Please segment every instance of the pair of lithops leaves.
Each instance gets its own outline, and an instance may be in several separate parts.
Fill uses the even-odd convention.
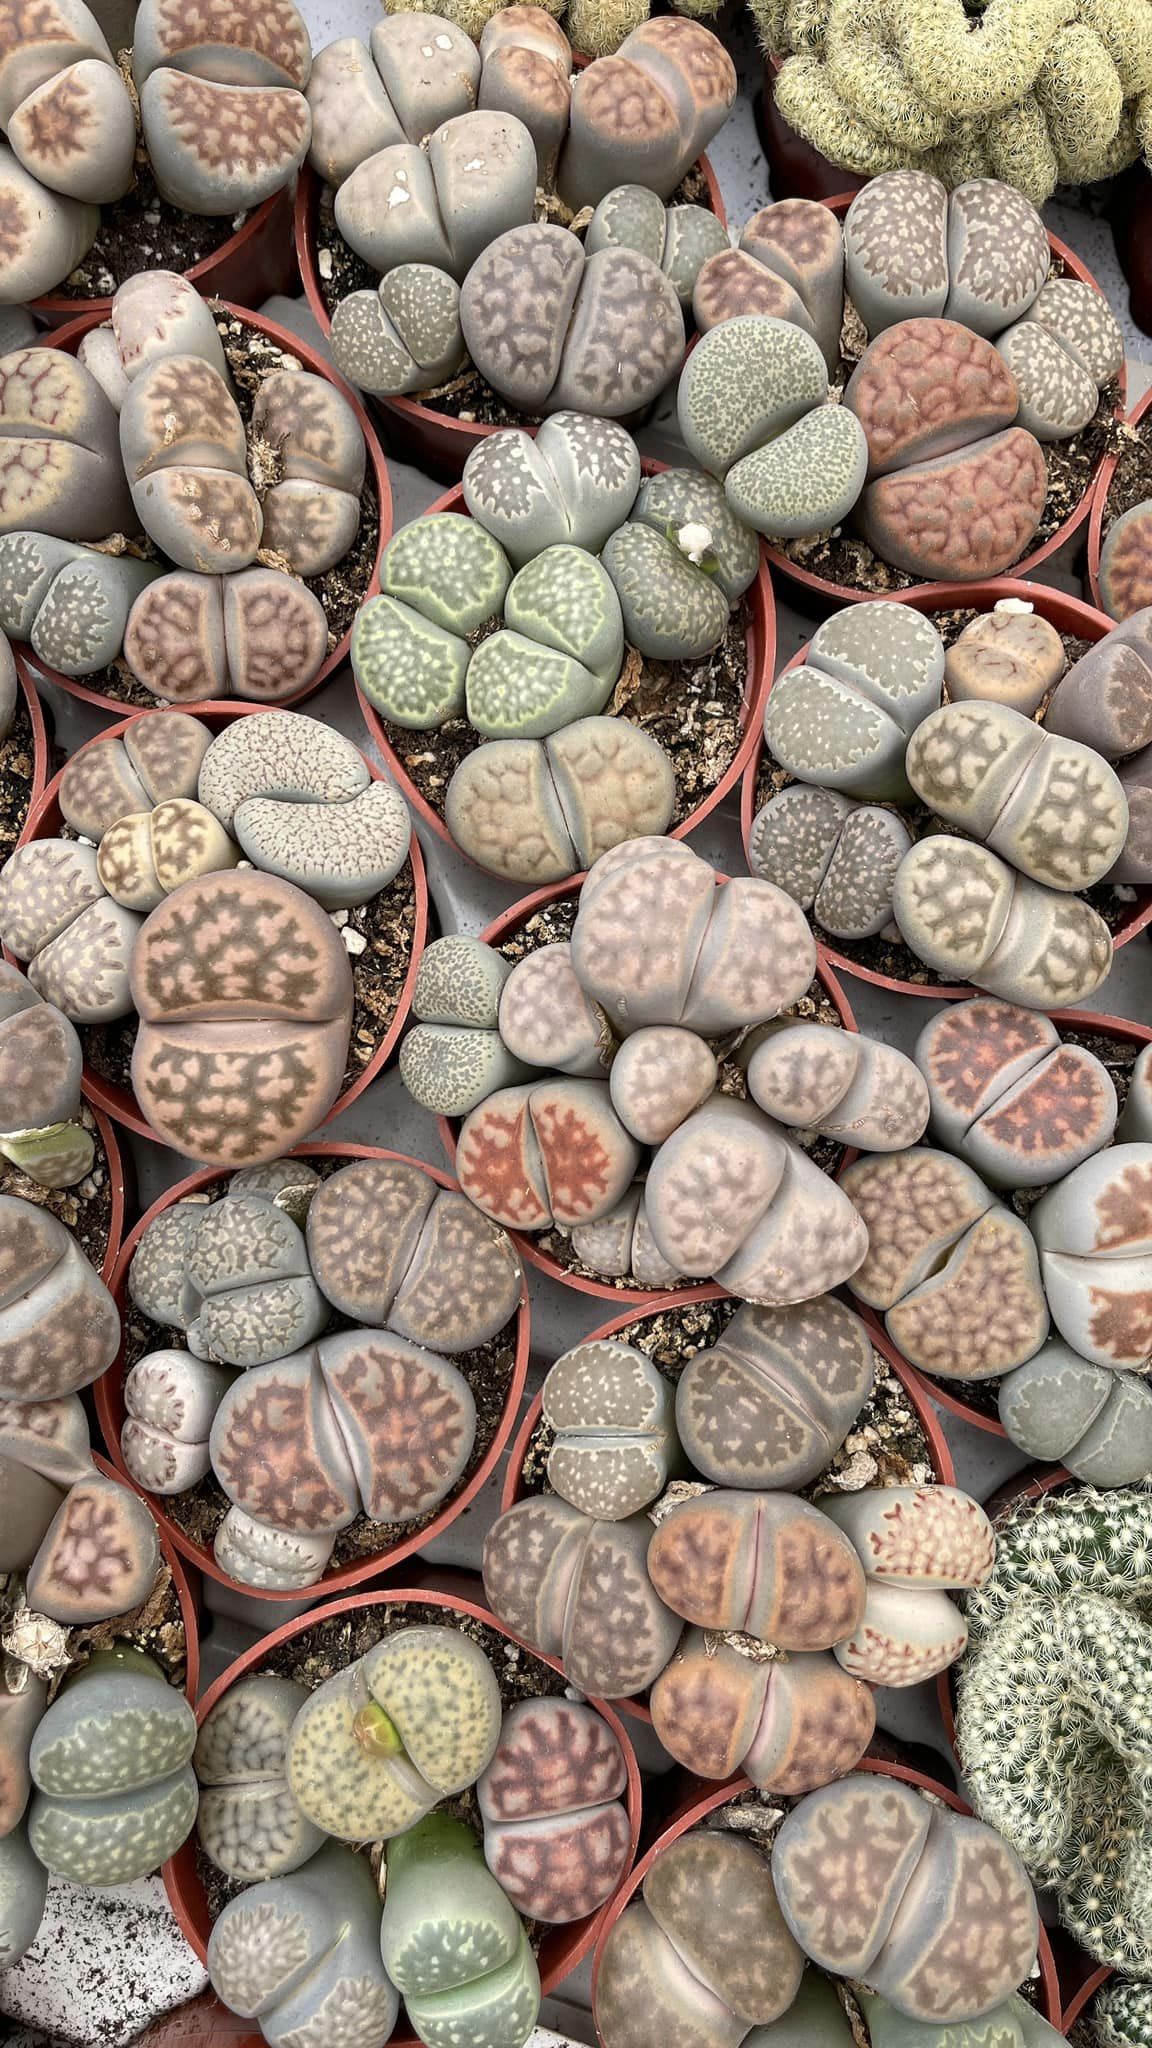
[[[18,1404],[52,1402],[92,1383],[111,1362],[119,1345],[119,1319],[112,1297],[65,1226],[46,1208],[13,1196],[0,1197],[0,1399]]]
[[[40,1186],[54,1188],[73,1186],[90,1173],[95,1157],[95,1144],[90,1125],[81,1116],[82,1048],[73,1024],[54,1005],[45,1002],[16,968],[0,962],[0,1154]]]
[[[130,1268],[128,1288],[135,1305],[154,1322],[182,1331],[190,1349],[150,1352],[136,1363],[125,1382],[124,1460],[138,1482],[161,1495],[185,1491],[213,1469],[234,1504],[216,1538],[217,1561],[241,1582],[285,1589],[314,1582],[328,1562],[336,1533],[363,1511],[379,1522],[409,1522],[430,1513],[459,1482],[476,1440],[475,1404],[467,1378],[450,1360],[476,1351],[500,1331],[515,1311],[522,1284],[519,1263],[508,1239],[453,1189],[441,1190],[414,1162],[358,1160],[321,1183],[307,1162],[288,1159],[237,1177],[215,1205],[179,1204],[157,1216],[143,1236]],[[324,1337],[333,1310],[362,1327]],[[294,1220],[307,1206],[306,1233]]]
[[[151,1592],[159,1557],[155,1524],[150,1512],[131,1490],[92,1467],[87,1420],[77,1395],[70,1394],[36,1400],[3,1399],[0,1403],[0,1471],[3,1477],[3,1502],[0,1514],[0,1571],[24,1574],[28,1607],[65,1627],[102,1621],[138,1608]]]

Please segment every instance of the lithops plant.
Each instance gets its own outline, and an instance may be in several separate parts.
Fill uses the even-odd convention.
[[[954,704],[974,699],[1002,704],[1031,717],[1060,682],[1067,665],[1062,638],[1054,626],[1022,600],[1007,599],[970,620],[947,650],[944,675],[950,702]],[[1064,730],[1058,723],[1051,723],[1049,730]],[[1066,733],[1068,737],[1086,737],[1082,734]]]
[[[98,1622],[133,1611],[146,1601],[155,1582],[159,1553],[155,1522],[145,1504],[125,1484],[93,1471],[70,1487],[40,1544],[24,1582],[28,1604],[34,1610],[67,1627]]]
[[[0,1837],[0,1962],[5,1968],[15,1963],[34,1940],[42,1918],[47,1895],[48,1871],[30,1849],[25,1828],[17,1827]]]
[[[417,21],[402,15],[392,15],[374,25],[369,45],[349,35],[326,45],[316,54],[306,90],[313,123],[308,157],[314,171],[329,184],[337,187],[366,159],[385,147],[406,142],[419,144],[446,120],[475,108],[481,71],[480,54],[472,40],[450,20],[430,13]]]
[[[274,874],[239,870],[189,881],[152,912],[140,934],[133,957],[131,997],[141,1020],[132,1060],[133,1085],[144,1112],[166,1141],[188,1155],[230,1166],[272,1159],[324,1119],[341,1086],[352,1018],[353,986],[348,954],[333,923],[314,900]],[[253,1023],[260,1025],[258,1047],[254,1042]]]
[[[537,160],[532,135],[515,115],[478,110],[461,113],[437,126],[423,146],[400,140],[367,157],[338,188],[335,199],[335,222],[345,242],[370,269],[385,275],[401,264],[427,264],[461,283],[495,240],[531,220],[537,182]]]
[[[256,868],[297,886],[329,911],[364,904],[388,886],[407,858],[412,828],[406,804],[392,785],[372,778],[361,752],[340,734],[314,720],[286,711],[270,711],[239,719],[219,732],[205,754],[199,770],[198,797]]]
[[[1040,1198],[1029,1219],[1039,1254],[1044,1283],[1056,1328],[1073,1350],[1102,1366],[1140,1368],[1146,1362],[1152,1305],[1148,1192],[1152,1182],[1152,1145],[1122,1142],[1088,1159]]]
[[[1033,1969],[1038,1935],[1036,1901],[1021,1860],[991,1828],[926,1799],[908,1785],[858,1773],[810,1794],[786,1816],[773,1844],[772,1871],[782,1915],[803,1952],[831,1974],[862,1980],[910,2019],[946,2024],[978,2017],[1001,2003]],[[844,1860],[844,1839],[853,1841],[853,1856]]]
[[[1051,1339],[1028,1361],[1002,1380],[998,1398],[998,1415],[1009,1438],[1032,1457],[1062,1465],[1086,1484],[1104,1488],[1132,1486],[1152,1472],[1152,1389],[1140,1374],[1092,1364],[1057,1339]]]
[[[796,1488],[817,1477],[841,1446],[870,1393],[874,1376],[871,1340],[858,1317],[836,1298],[827,1295],[787,1308],[740,1307],[713,1345],[695,1353],[687,1362],[677,1384],[675,1409],[680,1438],[695,1470],[718,1485],[764,1490]]]
[[[1084,898],[1031,881],[986,847],[945,834],[922,839],[904,856],[893,883],[893,912],[901,936],[919,959],[948,981],[967,980],[1009,1002],[1045,1010],[1075,1005],[1095,992],[1107,975],[1112,962],[1113,940],[1107,924]]]
[[[147,1492],[161,1496],[178,1494],[197,1484],[210,1470],[208,1439],[215,1412],[234,1375],[183,1350],[165,1349],[149,1352],[137,1360],[124,1379],[123,1394],[126,1416],[120,1435],[121,1452],[128,1474]]]
[[[301,371],[282,369],[264,378],[256,395],[248,432],[251,462],[263,484],[261,545],[283,559],[296,577],[319,576],[344,558],[357,534],[366,463],[364,435],[348,401],[330,380]]]
[[[498,1617],[536,1649],[561,1658],[569,1683],[596,1697],[612,1699],[642,1692],[667,1664],[681,1632],[681,1619],[661,1600],[648,1574],[647,1561],[655,1531],[644,1514],[613,1522],[595,1521],[554,1494],[520,1501],[497,1519],[485,1540],[483,1566],[486,1597]]]
[[[406,261],[389,270],[375,290],[364,289],[348,294],[333,310],[329,339],[333,360],[341,375],[369,395],[386,397],[437,390],[463,369],[468,358],[459,316],[460,287],[454,278],[432,264]]]
[[[752,314],[786,319],[808,331],[819,344],[831,374],[839,365],[844,303],[844,247],[839,225],[829,209],[812,200],[793,198],[778,201],[754,214],[742,229],[738,245],[709,256],[699,271],[693,295],[693,311],[701,333],[725,320]]]
[[[527,1068],[509,1054],[499,1033],[499,994],[511,970],[510,963],[482,941],[462,935],[449,935],[425,947],[413,989],[412,1014],[417,1021],[402,1041],[398,1065],[405,1087],[417,1102],[435,1114],[464,1115],[492,1092],[527,1078]]]
[[[568,129],[573,68],[572,46],[549,9],[516,4],[498,9],[484,25],[478,37],[481,66],[477,103],[483,108],[512,113],[525,122],[533,136],[540,180],[548,188],[554,181],[557,159]]]
[[[292,697],[310,686],[330,652],[327,621],[320,599],[302,581],[277,568],[256,567],[219,576],[177,571],[159,577],[134,601],[124,633],[124,662],[136,680],[163,702],[188,703],[233,696],[273,704]]]
[[[1111,618],[1123,622],[1152,603],[1152,500],[1144,500],[1126,510],[1109,524],[1101,546],[1098,574],[1101,605]]]
[[[970,1590],[984,1584],[992,1569],[995,1537],[987,1515],[971,1496],[951,1486],[872,1488],[822,1499],[822,1509],[853,1543],[867,1576],[867,1597],[860,1625],[835,1645],[835,1656],[845,1670],[875,1685],[904,1686],[919,1683],[955,1662],[967,1645],[967,1628],[962,1614],[947,1590]]]
[[[1046,283],[1049,269],[1049,241],[1038,212],[1022,194],[994,179],[975,178],[959,186],[950,196],[941,182],[926,172],[894,171],[873,180],[853,201],[844,224],[846,287],[872,335],[910,318],[945,315],[983,337],[996,336],[1028,311]]]
[[[308,148],[312,123],[304,94],[311,63],[310,33],[292,0],[278,0],[271,14],[247,0],[237,0],[209,33],[170,0],[143,0],[134,25],[132,63],[145,142],[159,191],[169,204],[192,213],[219,216],[246,211],[278,191],[296,174]]]
[[[81,836],[98,842],[117,820],[171,799],[195,799],[200,765],[213,737],[209,726],[185,714],[157,712],[133,720],[120,737],[96,740],[79,750],[66,764],[60,779],[60,807],[65,820]]]
[[[101,540],[117,530],[130,532],[136,524],[120,455],[116,415],[100,385],[79,362],[60,351],[31,348],[14,351],[0,359],[0,533],[31,530],[79,541]]]
[[[380,1936],[381,1952],[389,1977],[403,1994],[410,2023],[427,2048],[521,2048],[535,2028],[540,2002],[540,1977],[527,1934],[510,1899],[485,1866],[479,1844],[462,1821],[435,1814],[388,1843],[387,1886]]]
[[[1064,675],[1044,712],[1044,724],[1049,731],[1088,745],[1110,762],[1140,752],[1152,741],[1152,612],[1145,608],[1133,614],[1093,646]]]
[[[400,2000],[385,1972],[380,1953],[380,1899],[368,1860],[330,1841],[300,1869],[245,1890],[227,1902],[211,1929],[207,1960],[212,1989],[231,2011],[256,2020],[269,2048],[290,2048],[302,2038],[385,2043],[393,2032]]]
[[[1099,405],[1101,389],[1120,372],[1124,359],[1124,342],[1120,326],[1102,294],[1085,281],[1067,277],[1047,282],[1023,319],[1000,335],[996,345],[1016,381],[1019,398],[1018,422],[1042,442],[1060,442],[1081,431],[1093,418]]]
[[[551,1069],[558,1072],[602,1078],[607,1069],[611,1051],[611,1031],[601,1007],[585,993],[572,966],[571,946],[562,942],[539,948],[514,964],[500,992],[498,1019],[501,1038],[512,1055],[529,1067]]]
[[[39,1724],[31,1746],[31,1772],[36,1789],[29,1809],[28,1840],[36,1856],[52,1873],[82,1884],[113,1885],[144,1875],[176,1852],[195,1821],[198,1794],[191,1759],[196,1740],[196,1720],[187,1702],[142,1653],[98,1652],[62,1691]]]
[[[1016,1187],[1042,1186],[1059,1179],[1111,1142],[1117,1119],[1117,1093],[1103,1062],[1088,1049],[1064,1040],[1052,1020],[1037,1011],[978,997],[934,1016],[919,1034],[914,1055],[931,1097],[931,1134],[994,1184]]]
[[[804,1970],[804,1958],[785,1923],[768,1862],[752,1842],[720,1829],[700,1828],[683,1835],[657,1854],[644,1878],[641,1897],[632,1900],[611,1929],[600,1956],[596,1990],[596,2026],[605,2048],[658,2048],[659,2041],[738,2044],[747,2037],[756,2041],[793,2004]]]
[[[22,1402],[54,1401],[91,1383],[111,1363],[119,1344],[119,1318],[111,1296],[66,1228],[48,1210],[10,1195],[0,1197],[0,1398]]]
[[[698,1775],[721,1780],[741,1771],[763,1791],[795,1797],[853,1769],[865,1752],[875,1729],[875,1711],[871,1689],[825,1652],[794,1652],[785,1658],[768,1660],[755,1640],[745,1635],[717,1635],[690,1627],[650,1692],[653,1726],[662,1744],[676,1760]]]
[[[178,568],[207,575],[247,568],[255,559],[262,535],[262,507],[248,475],[246,431],[238,408],[222,373],[196,355],[182,355],[154,360],[131,382],[120,412],[120,447],[137,521]]]
[[[904,756],[919,725],[939,709],[946,657],[941,637],[930,620],[908,606],[878,601],[846,607],[823,622],[810,643],[802,666],[785,669],[769,691],[764,714],[764,740],[778,763],[799,780],[825,790],[884,801],[909,795]]]
[[[640,1149],[613,1110],[607,1082],[560,1075],[499,1090],[470,1112],[461,1129],[455,1162],[463,1191],[483,1213],[507,1228],[540,1231],[555,1223],[568,1228],[598,1221],[620,1203],[640,1163]]]
[[[0,104],[8,145],[28,175],[52,191],[95,206],[122,198],[132,182],[136,133],[132,106],[124,80],[96,19],[81,0],[67,0],[47,20],[34,10],[14,9],[0,42]]]
[[[818,1131],[864,1151],[891,1152],[915,1143],[923,1133],[929,1116],[929,1093],[922,1076],[906,1055],[879,1041],[816,1024],[802,1023],[770,1028],[755,1046],[746,1068],[748,1090],[764,1112],[785,1125]]]
[[[1131,1072],[1127,1097],[1117,1128],[1117,1136],[1125,1141],[1140,1141],[1152,1139],[1152,1061],[1147,1048],[1143,1048],[1138,1056]]]
[[[894,810],[856,802],[835,791],[794,782],[772,795],[755,814],[748,842],[748,862],[754,873],[789,894],[834,939],[860,939],[875,936],[893,925],[892,890],[898,867],[913,843],[910,832]]]
[[[289,1592],[311,1587],[321,1577],[331,1557],[335,1542],[335,1532],[317,1535],[280,1531],[232,1504],[215,1534],[213,1550],[216,1563],[234,1580],[253,1589]]]
[[[12,150],[0,144],[0,208],[13,225],[12,235],[0,257],[0,308],[9,309],[52,290],[61,283],[89,251],[99,231],[100,217],[97,207],[54,194],[26,172]]]
[[[612,1893],[627,1867],[631,1843],[628,1815],[623,1801],[629,1779],[622,1749],[608,1722],[589,1705],[556,1697],[519,1701],[505,1713],[495,1753],[477,1783],[477,1798],[484,1826],[484,1854],[489,1868],[520,1913],[549,1924],[568,1924],[596,1911]]]
[[[613,1338],[585,1342],[564,1353],[549,1370],[542,1392],[542,1418],[553,1434],[547,1462],[548,1478],[556,1493],[590,1517],[616,1521],[631,1516],[657,1499],[680,1462],[675,1420],[676,1398],[671,1384],[647,1355]]]
[[[301,1813],[287,1784],[287,1746],[292,1724],[309,1696],[306,1688],[291,1680],[260,1672],[228,1688],[205,1719],[197,1737],[193,1761],[200,1792],[197,1820],[199,1840],[206,1854],[224,1874],[243,1884],[283,1876],[309,1860],[323,1844],[324,1833]]]
[[[753,582],[759,566],[759,546],[751,530],[731,514],[720,483],[700,471],[669,469],[650,477],[641,487],[631,517],[610,536],[601,556],[620,600],[628,643],[643,655],[658,660],[696,659],[718,645],[728,626],[730,610]]]
[[[579,73],[573,83],[569,134],[561,158],[558,179],[559,194],[574,210],[597,203],[614,187],[625,182],[641,183],[666,199],[724,123],[736,96],[736,70],[721,40],[697,22],[670,16],[645,20],[623,39],[615,56],[601,58]]]
[[[29,643],[43,662],[66,676],[81,678],[101,669],[121,656],[129,612],[140,593],[162,573],[159,565],[97,551],[26,529],[0,535],[0,629]]]
[[[1000,1203],[973,1168],[946,1153],[922,1145],[899,1154],[868,1157],[852,1163],[841,1176],[842,1186],[866,1225],[869,1250],[849,1281],[853,1294],[884,1315],[889,1334],[909,1362],[945,1379],[980,1380],[1004,1373],[1032,1356],[1049,1333],[1049,1314],[1036,1246],[1024,1220]]]
[[[914,2021],[874,1995],[863,1993],[859,2001],[866,2018],[872,2048],[1054,2048],[1065,2037],[1044,2019],[1027,1997],[1017,1993],[981,2018],[946,2026],[936,2021]],[[801,2036],[796,2048],[807,2048],[808,2036]]]
[[[535,436],[520,428],[505,428],[478,441],[470,452],[462,474],[462,493],[471,516],[500,544],[511,563],[518,568],[551,545],[570,544],[597,555],[609,537],[631,512],[641,483],[640,457],[634,441],[622,425],[575,412],[557,412],[542,421]]]
[[[303,1230],[270,1193],[238,1189],[227,1191],[219,1202],[191,1209],[189,1227],[182,1248],[183,1284],[186,1294],[184,1327],[195,1354],[228,1366],[247,1367],[262,1365],[311,1343],[325,1327],[330,1312],[312,1276]],[[147,1254],[147,1232],[137,1258]]]
[[[666,208],[657,194],[641,184],[623,184],[606,193],[594,210],[584,238],[589,255],[607,247],[628,247],[649,256],[668,276],[685,311],[693,304],[693,296],[701,266],[729,248],[727,230],[710,210],[699,205],[675,205]]]
[[[121,409],[130,384],[155,362],[165,357],[195,355],[214,367],[228,382],[229,376],[223,345],[212,312],[190,279],[177,272],[153,269],[127,277],[114,294],[108,324],[91,328],[80,340],[76,355],[102,386],[117,413]]]
[[[535,887],[590,868],[603,854],[629,840],[665,832],[672,822],[676,795],[674,771],[667,753],[650,734],[621,717],[593,716],[578,719],[546,740],[495,740],[466,755],[454,772],[447,793],[444,816],[456,845],[478,865],[507,879]]]
[[[43,1000],[16,968],[0,963],[0,1154],[41,1186],[55,1188],[75,1185],[90,1172],[95,1154],[94,1138],[80,1120],[82,1050],[74,1027],[58,1009]]]
[[[500,1691],[492,1668],[479,1644],[452,1627],[408,1626],[386,1637],[366,1655],[316,1688],[295,1717],[287,1741],[288,1786],[302,1812],[325,1832],[343,1840],[391,1839],[430,1813],[440,1800],[472,1786],[495,1754],[501,1725]]]
[[[625,1127],[643,1144],[658,1145],[709,1098],[715,1088],[719,1069],[714,1055],[702,1038],[678,1025],[648,1025],[634,1032],[617,1047],[609,1075],[612,1104]]]
[[[75,1395],[49,1401],[16,1403],[7,1399],[0,1404],[0,1471],[3,1481],[0,1521],[0,1572],[24,1571],[30,1566],[70,1486],[92,1473],[88,1425],[82,1404]]]
[[[648,1553],[648,1573],[654,1589],[673,1611],[700,1628],[749,1634],[789,1652],[828,1649],[859,1626],[865,1599],[864,1575],[853,1546],[823,1513],[791,1494],[715,1489],[673,1504],[657,1525]]]
[[[61,838],[34,841],[16,850],[0,871],[0,931],[9,950],[28,964],[28,977],[34,989],[73,1022],[107,1022],[130,1013],[132,1002],[128,973],[141,927],[141,917],[113,901],[99,879],[96,851],[90,846]]]

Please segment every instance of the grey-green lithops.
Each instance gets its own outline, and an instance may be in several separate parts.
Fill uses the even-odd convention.
[[[617,592],[604,567],[591,554],[560,544],[536,556],[514,575],[504,598],[504,628],[482,641],[472,654],[466,678],[466,706],[470,724],[486,738],[543,738],[576,720],[601,713],[617,681],[624,647],[624,629]]]
[[[71,678],[93,674],[120,657],[129,610],[140,592],[162,573],[159,565],[104,553],[32,531],[17,531],[0,536],[0,628],[29,643],[43,662]]]
[[[293,1720],[308,1698],[306,1687],[269,1673],[258,1673],[229,1688],[203,1722],[192,1759],[201,1789],[198,1819],[199,1839],[207,1855],[228,1876],[243,1883],[279,1877],[297,1868],[318,1851],[325,1836],[297,1807],[286,1778],[287,1741]]]
[[[494,1091],[525,1079],[528,1069],[506,1049],[498,1031],[499,997],[512,965],[479,939],[451,934],[431,943],[423,953],[414,988],[412,1010],[417,1022],[402,1041],[399,1062],[401,1077],[414,1100],[437,1115],[463,1115]]]
[[[358,684],[371,703],[393,723],[418,729],[438,726],[463,712],[471,648],[468,638],[500,614],[513,571],[502,549],[477,522],[449,512],[414,521],[390,541],[380,562],[381,596],[369,600],[357,614],[351,642],[351,660]]]
[[[567,542],[596,554],[631,511],[641,480],[640,457],[631,435],[617,422],[563,410],[543,420],[535,436],[520,428],[503,429],[478,441],[467,458],[462,475],[463,496],[471,514],[503,547],[517,568],[550,545]]]
[[[34,1940],[42,1917],[47,1894],[48,1872],[31,1850],[24,1827],[18,1826],[0,1838],[0,1971],[16,1962]]]
[[[330,339],[333,360],[344,378],[372,396],[391,396],[430,391],[451,379],[467,361],[459,314],[460,285],[446,271],[426,262],[403,263],[388,273],[375,291],[365,289],[349,294],[333,310]]]
[[[387,1885],[380,1940],[382,1957],[390,1979],[404,1996],[409,2019],[426,2048],[520,2048],[532,2032],[539,2012],[540,1984],[536,1962],[518,1913],[486,1866],[480,1844],[461,1822],[436,1814],[390,1842],[387,1857]]]
[[[788,893],[834,938],[858,940],[876,935],[893,926],[892,887],[901,862],[912,845],[912,835],[894,811],[880,806],[857,803],[837,792],[795,782],[772,795],[754,817],[747,854],[752,872]]]
[[[721,641],[728,624],[729,610],[753,581],[760,563],[757,536],[731,513],[720,482],[702,472],[668,469],[648,479],[641,488],[631,518],[611,535],[603,550],[603,560],[620,598],[627,640],[643,655],[660,660],[695,659],[709,652]]]
[[[602,248],[621,247],[638,250],[665,272],[685,309],[690,306],[701,265],[728,247],[727,231],[715,214],[703,206],[684,204],[666,207],[656,193],[640,183],[615,187],[598,202],[585,235],[585,248],[590,255]]]
[[[1086,1484],[1101,1487],[1129,1486],[1144,1480],[1152,1469],[1152,1389],[1141,1375],[1089,1362],[1058,1339],[1051,1339],[1031,1359],[1001,1380],[998,1401],[1000,1419],[1009,1438],[1032,1457],[1060,1463]]]
[[[844,608],[825,621],[811,639],[803,665],[786,669],[774,682],[765,706],[763,734],[775,759],[800,781],[866,798],[886,800],[909,795],[904,758],[910,735],[940,703],[946,657],[942,639],[930,621],[908,606],[878,601]]]
[[[634,1347],[609,1338],[579,1344],[554,1362],[544,1382],[541,1413],[554,1438],[548,1456],[548,1476],[556,1493],[586,1514],[606,1520],[625,1519],[658,1497],[679,1462],[674,1389],[651,1359]]]

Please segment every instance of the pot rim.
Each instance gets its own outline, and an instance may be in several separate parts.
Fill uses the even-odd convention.
[[[28,807],[22,827],[16,841],[17,846],[23,844],[32,817],[47,786],[50,761],[50,751],[44,709],[37,691],[17,653],[16,643],[10,643],[15,663],[19,695],[27,712],[32,729],[33,763]]]
[[[282,214],[290,198],[290,181],[250,211],[244,224],[209,254],[181,274],[205,296],[210,296],[213,278],[223,266],[251,253],[251,248],[274,223],[278,208]],[[95,313],[105,319],[111,307],[112,297],[75,299],[56,289],[28,302],[29,310],[43,319],[52,327],[62,328]]]
[[[214,309],[251,326],[298,359],[301,369],[330,383],[350,405],[365,441],[366,459],[377,493],[378,531],[372,570],[360,600],[361,604],[379,593],[379,562],[394,529],[391,485],[383,448],[360,395],[341,378],[331,363],[299,337],[253,310],[205,293]],[[30,683],[41,681],[118,718],[151,709],[198,709],[158,699],[150,706],[133,705],[89,687],[82,678],[71,678],[40,661],[27,642],[14,642],[13,649],[19,675]],[[298,705],[321,689],[348,659],[352,624],[327,656],[312,681],[281,703],[255,705],[263,709],[283,709]],[[106,323],[108,313],[93,310],[46,334],[43,344],[73,354],[80,340],[91,330]],[[223,701],[252,707],[252,700],[237,698]]]
[[[427,875],[417,834],[412,830],[407,858],[414,878],[415,918],[411,957],[394,1016],[380,1044],[357,1078],[339,1095],[322,1122],[321,1129],[348,1108],[384,1072],[408,1019],[415,981],[427,939],[429,908]],[[246,700],[228,699],[134,710],[130,716],[98,733],[70,756],[70,761],[78,758],[88,747],[121,737],[137,720],[163,710],[176,710],[222,729],[234,718],[287,709],[284,705],[259,705]],[[167,1149],[174,1150],[144,1117],[133,1091],[103,1079],[85,1062],[84,1083],[93,1105],[126,1129]],[[63,767],[48,785],[28,819],[19,845],[58,835],[62,821],[59,803],[59,787],[64,771]],[[386,779],[369,755],[358,749],[373,781]],[[18,962],[4,947],[2,956],[26,972],[26,963]]]
[[[514,1427],[526,1381],[531,1339],[531,1309],[526,1280],[522,1271],[513,1360],[501,1418],[477,1468],[437,1512],[431,1523],[387,1552],[379,1552],[342,1566],[329,1567],[313,1585],[302,1589],[256,1589],[232,1578],[217,1563],[210,1545],[194,1541],[168,1515],[163,1496],[144,1495],[174,1548],[203,1575],[239,1594],[281,1604],[328,1600],[400,1566],[448,1528],[478,1495],[496,1467]],[[180,1180],[154,1200],[124,1241],[108,1285],[123,1317],[129,1267],[143,1234],[155,1218],[189,1196],[232,1176],[229,1169],[204,1167]],[[106,1450],[119,1475],[132,1484],[119,1444],[123,1410],[124,1351],[123,1340],[115,1360],[94,1384],[94,1398]],[[349,1142],[328,1141],[302,1144],[283,1156],[293,1159],[340,1158],[349,1164],[359,1160],[393,1160],[418,1167],[441,1188],[456,1190],[458,1185],[446,1171],[397,1151]]]
[[[156,1524],[161,1554],[170,1571],[177,1596],[185,1635],[185,1653],[186,1675],[183,1690],[190,1703],[195,1706],[199,1683],[200,1657],[198,1615],[198,1598],[164,1521],[157,1513],[154,1501],[123,1471],[100,1452],[92,1451],[93,1463],[102,1476],[124,1486],[144,1502]]]
[[[1105,537],[1104,524],[1108,498],[1122,450],[1106,456],[1100,467],[1092,493],[1087,545],[1087,579],[1093,604],[1104,613],[1100,584],[1100,568],[1102,548]],[[1144,422],[1152,406],[1152,386],[1133,405],[1125,420],[1128,427],[1137,428]],[[1123,622],[1111,620],[1112,626]]]
[[[1083,2015],[1097,1993],[1115,1973],[1111,1965],[1098,1965],[1080,1985],[1064,2009],[1061,2030],[1066,2036],[1070,2034],[1073,2026]]]
[[[956,584],[938,583],[887,595],[881,602],[908,603],[924,614],[967,608],[991,611],[1002,600],[1017,599],[1027,603],[1059,630],[1097,642],[1105,638],[1116,624],[1097,608],[1054,588],[1013,576]],[[937,1001],[962,1001],[982,992],[971,983],[929,985],[891,976],[856,962],[835,947],[821,947],[834,970],[893,993]],[[742,777],[740,801],[741,836],[746,863],[750,869],[749,850],[752,825],[757,812],[756,788],[764,746],[762,716]],[[1132,914],[1112,936],[1115,952],[1152,921],[1152,889],[1151,885],[1140,892]],[[780,675],[804,663],[810,646],[810,640],[780,669]],[[778,677],[772,676],[763,695],[765,703]]]

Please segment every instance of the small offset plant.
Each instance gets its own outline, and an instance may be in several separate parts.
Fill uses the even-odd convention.
[[[607,1520],[623,1520],[656,1500],[681,1462],[675,1422],[675,1398],[669,1382],[645,1354],[625,1343],[605,1338],[576,1345],[553,1364],[542,1387],[542,1418],[554,1435],[547,1462],[548,1479],[557,1494],[587,1515]]]
[[[966,1494],[953,1487],[937,1486],[919,1489],[898,1487],[861,1490],[821,1501],[824,1512],[850,1539],[868,1577],[864,1615],[857,1629],[835,1646],[835,1655],[846,1671],[877,1685],[910,1685],[953,1664],[968,1640],[964,1618],[945,1590],[968,1590],[983,1583],[991,1572],[994,1552],[993,1530],[983,1510]]]

